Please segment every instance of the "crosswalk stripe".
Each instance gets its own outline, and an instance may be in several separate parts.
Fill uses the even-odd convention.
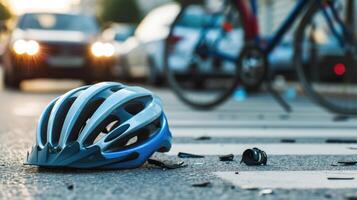
[[[297,128],[301,127],[308,128],[314,127],[315,128],[350,128],[357,129],[357,125],[356,121],[348,121],[336,123],[328,120],[320,121],[307,120],[305,121],[299,121],[293,120],[295,121],[273,120],[254,120],[248,121],[226,120],[202,120],[194,119],[190,120],[187,119],[183,120],[173,120],[168,122],[171,127],[191,127],[189,128],[196,127],[206,127],[232,128],[245,127],[249,128],[250,127],[254,128],[254,127],[258,128],[262,127],[267,128],[271,127],[272,128],[276,127],[287,128]]]
[[[313,112],[304,112],[294,113],[288,114],[284,112],[250,112],[252,111],[247,112],[243,112],[239,111],[236,113],[214,112],[213,113],[197,112],[178,111],[176,112],[166,112],[168,117],[171,118],[187,118],[188,116],[191,118],[212,118],[233,119],[239,119],[263,117],[264,119],[275,118],[281,118],[283,117],[290,120],[292,119],[299,118],[304,118],[309,117],[307,118],[324,119],[333,119],[333,116],[330,114],[319,113]]]
[[[353,188],[357,188],[357,170],[349,171],[327,171],[322,171],[242,171],[237,174],[234,172],[215,172],[214,174],[220,178],[226,181],[230,182],[239,187],[244,188],[250,188],[291,189],[336,189]],[[350,180],[330,180],[327,178],[345,178]]]
[[[330,129],[308,129],[304,128],[300,129],[290,129],[286,128],[280,129],[245,129],[229,128],[225,129],[207,128],[176,128],[171,131],[174,137],[195,137],[205,136],[221,138],[233,137],[236,138],[280,138],[341,138],[350,138],[357,137],[357,131],[354,129],[340,129],[336,130]]]
[[[204,155],[219,155],[230,154],[241,155],[246,149],[251,148],[257,147],[265,151],[269,155],[355,155],[357,152],[353,147],[357,147],[357,145],[345,144],[314,144],[308,143],[298,144],[272,143],[240,144],[200,144],[186,143],[182,144],[177,142],[168,153],[170,155],[176,155],[180,152],[190,153]]]

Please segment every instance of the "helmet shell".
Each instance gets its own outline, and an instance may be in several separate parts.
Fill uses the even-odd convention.
[[[27,155],[27,164],[45,167],[97,168],[120,169],[134,168],[141,166],[155,151],[166,152],[170,150],[172,141],[172,137],[168,127],[168,123],[162,108],[161,100],[151,92],[141,87],[129,86],[113,82],[103,82],[90,86],[85,86],[74,89],[55,99],[47,106],[41,115],[38,123],[36,139],[36,144],[32,149],[31,153]]]

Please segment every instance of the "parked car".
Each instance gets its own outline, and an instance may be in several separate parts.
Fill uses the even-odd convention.
[[[122,48],[122,45],[128,38],[133,36],[135,32],[135,26],[131,24],[117,23],[113,23],[107,28],[103,30],[102,37],[105,41],[110,41],[115,45],[116,49],[116,51],[119,51],[120,52]]]
[[[114,46],[112,44],[100,41],[100,29],[95,17],[86,15],[74,14],[48,13],[26,13],[19,17],[16,26],[10,35],[5,46],[4,61],[5,86],[19,88],[21,81],[26,79],[41,78],[77,78],[89,82],[96,80],[100,80],[109,79],[113,65]]]
[[[123,67],[125,72],[125,77],[132,78],[147,78],[149,82],[155,84],[160,83],[163,69],[163,62],[164,42],[169,32],[170,26],[174,21],[180,10],[180,6],[176,3],[168,3],[153,10],[144,18],[138,26],[133,37],[128,38],[122,45],[122,50],[119,55],[120,67]]]
[[[113,69],[113,76],[116,78],[125,78],[124,75],[128,73],[123,70],[125,70],[123,67],[119,59],[118,59],[120,54],[121,55],[126,52],[125,48],[127,48],[123,44],[126,40],[134,35],[135,31],[135,26],[131,24],[118,23],[114,23],[104,29],[103,34],[102,32],[102,37],[105,41],[109,41],[114,45],[115,49],[115,65]]]

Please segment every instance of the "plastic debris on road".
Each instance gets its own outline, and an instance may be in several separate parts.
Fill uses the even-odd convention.
[[[194,140],[209,140],[212,138],[208,136],[200,136],[202,137],[198,137]]]
[[[296,143],[296,140],[294,139],[281,139],[280,142],[283,143]]]
[[[175,164],[165,163],[164,162],[154,159],[148,159],[148,163],[162,168],[165,169],[176,169],[180,168],[187,167],[187,164],[183,163],[185,162],[173,163]]]
[[[240,102],[246,100],[247,96],[247,94],[246,90],[242,87],[238,87],[235,91],[233,96],[235,100]]]
[[[179,152],[178,155],[178,157],[183,158],[204,158],[204,156],[202,155],[193,154],[189,153]]]
[[[332,164],[332,166],[352,166],[357,164],[357,161],[339,161],[336,163]]]
[[[222,161],[233,161],[234,157],[234,155],[232,154],[227,154],[229,155],[225,155],[219,156],[219,160]]]
[[[326,179],[331,180],[354,180],[354,177],[329,177]]]
[[[211,182],[201,182],[203,183],[197,183],[191,185],[194,187],[208,187],[212,186]]]
[[[264,189],[259,191],[259,196],[269,195],[273,194],[273,190],[269,189]]]
[[[73,190],[74,189],[74,185],[73,184],[69,184],[68,186],[67,184],[67,189],[69,190]]]
[[[249,166],[256,165],[266,165],[267,163],[267,154],[263,151],[257,148],[252,148],[254,149],[248,149],[243,152],[242,157],[241,163],[245,162],[244,163]]]
[[[350,144],[357,143],[357,140],[353,139],[328,139],[324,142],[329,143],[345,143]]]

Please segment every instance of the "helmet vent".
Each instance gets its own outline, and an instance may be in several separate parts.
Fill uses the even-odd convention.
[[[43,122],[39,125],[41,125],[40,129],[41,131],[40,140],[42,145],[44,146],[47,142],[47,131],[48,123],[50,115],[51,112],[54,106],[54,104],[52,104],[49,108],[49,109],[45,116]]]
[[[126,142],[125,146],[129,146],[134,144],[138,142],[138,138],[139,137],[135,136],[133,137],[127,141],[127,144]]]
[[[87,122],[98,108],[104,101],[106,99],[102,98],[100,98],[96,100],[89,103],[82,111],[75,126],[74,126],[70,135],[68,139],[67,143],[70,143],[76,140],[84,128]]]
[[[137,114],[145,108],[144,104],[141,102],[137,101],[133,101],[128,103],[124,106],[125,111],[132,115],[136,115]]]
[[[114,121],[110,122],[97,136],[94,140],[93,144],[97,142],[102,138],[108,134],[108,133],[114,129],[119,126],[120,122],[118,119],[114,119]]]
[[[117,117],[113,115],[110,115],[100,123],[87,138],[85,141],[85,144],[86,146],[91,145],[99,141],[111,131],[120,125],[120,119]],[[126,129],[123,131],[118,131],[120,132],[124,132]]]
[[[65,118],[66,115],[76,99],[76,97],[73,97],[69,99],[65,102],[59,111],[56,116],[55,123],[53,124],[52,139],[52,144],[54,145],[58,144],[61,132],[61,131]]]
[[[126,137],[116,141],[110,144],[106,150],[106,152],[113,152],[127,149],[145,143],[149,139],[158,133],[158,129],[159,130],[161,126],[160,121],[161,117],[153,122],[146,126],[138,130],[131,133]],[[118,136],[116,134],[115,136],[111,136],[110,140],[111,139],[113,139]],[[109,141],[107,137],[106,142]]]

